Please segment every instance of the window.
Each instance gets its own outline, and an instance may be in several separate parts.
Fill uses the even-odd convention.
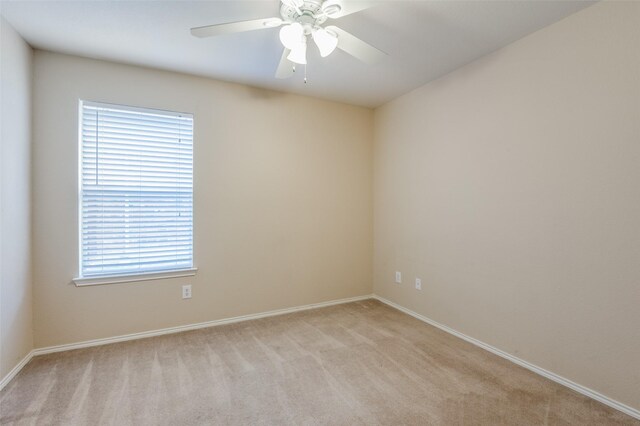
[[[193,266],[193,116],[186,114],[82,101],[80,107],[80,277],[75,284],[91,283],[91,278],[190,270]]]

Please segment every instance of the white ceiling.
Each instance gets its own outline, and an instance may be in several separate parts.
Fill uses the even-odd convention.
[[[34,48],[194,74],[266,88],[303,94],[371,107],[377,106],[592,4],[585,1],[454,1],[373,1],[377,6],[330,22],[359,37],[389,54],[387,59],[373,66],[366,65],[338,49],[326,58],[321,58],[314,47],[309,49],[308,84],[304,84],[300,71],[290,80],[275,80],[274,74],[282,52],[277,29],[268,29],[204,39],[193,38],[188,31],[192,27],[279,15],[279,0],[246,1],[11,1],[1,0],[0,12]]]

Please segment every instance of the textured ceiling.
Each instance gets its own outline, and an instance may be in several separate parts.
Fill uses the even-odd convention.
[[[378,106],[423,84],[588,6],[593,2],[566,1],[373,1],[375,7],[329,22],[352,33],[389,54],[386,59],[375,65],[366,65],[338,50],[326,58],[321,58],[314,46],[310,46],[307,70],[308,84],[304,84],[301,71],[288,81],[275,79],[274,74],[282,52],[277,29],[267,29],[206,39],[193,38],[188,31],[192,27],[241,20],[278,16],[279,4],[278,0],[246,1],[4,1],[0,2],[0,12],[34,48],[194,74],[266,88],[303,94],[370,107]]]

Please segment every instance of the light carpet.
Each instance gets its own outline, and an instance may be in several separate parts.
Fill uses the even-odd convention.
[[[194,331],[35,357],[0,394],[0,424],[7,425],[376,425],[640,425],[639,421],[533,373],[374,300],[358,302]]]

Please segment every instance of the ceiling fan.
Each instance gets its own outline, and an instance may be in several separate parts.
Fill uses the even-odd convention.
[[[307,64],[307,44],[308,38],[313,39],[322,57],[326,57],[338,48],[360,60],[368,64],[372,64],[384,58],[387,54],[334,25],[323,26],[328,19],[336,19],[368,8],[373,5],[371,1],[365,2],[360,1],[346,2],[339,0],[281,0],[280,13],[280,18],[276,17],[204,26],[191,29],[191,35],[201,38],[262,29],[281,27],[279,37],[284,47],[283,53],[278,67],[275,74],[276,78],[287,78],[292,76],[295,71],[295,64]]]

